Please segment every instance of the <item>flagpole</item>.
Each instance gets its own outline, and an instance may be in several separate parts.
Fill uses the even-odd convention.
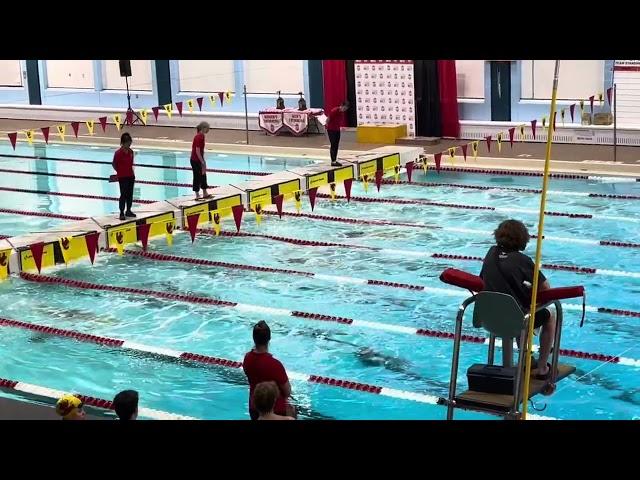
[[[522,420],[526,420],[530,386],[531,362],[531,356],[536,308],[537,296],[539,285],[539,277],[544,231],[544,225],[546,198],[549,178],[551,148],[553,137],[553,117],[555,113],[556,106],[559,70],[559,60],[555,60],[555,65],[551,104],[550,109],[550,121],[548,127],[548,136],[546,146],[546,150],[543,182],[540,205],[535,258],[530,313],[526,348],[524,352],[525,356],[524,389],[522,400],[523,401]]]

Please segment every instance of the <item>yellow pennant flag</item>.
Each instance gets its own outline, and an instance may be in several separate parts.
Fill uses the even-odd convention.
[[[580,100],[579,104],[581,112],[581,114],[584,113],[584,100]]]
[[[231,91],[227,91],[226,93],[225,91],[225,102],[229,104],[232,102],[232,95]]]
[[[0,250],[0,280],[6,279],[9,275],[9,262],[10,256],[12,249],[10,248],[8,249]]]
[[[62,142],[66,141],[65,140],[65,131],[66,127],[63,123],[63,125],[57,125],[56,128]]]
[[[31,145],[33,144],[34,136],[34,131],[32,130],[26,130],[25,133],[26,138],[30,146]]]
[[[169,103],[163,106],[165,110],[167,113],[168,118],[171,119],[173,110],[172,109],[172,105],[173,104]]]
[[[564,126],[565,118],[565,109],[562,109],[561,112],[561,120]]]
[[[542,118],[542,127],[545,128],[546,128],[546,124],[547,118],[548,117],[544,116]]]
[[[194,112],[193,111],[194,104],[194,100],[192,99],[188,99],[187,102],[186,101],[190,113]]]
[[[69,265],[68,264],[69,262],[69,251],[71,242],[71,238],[67,237],[64,237],[59,239],[60,248],[65,264]]]
[[[212,108],[215,108],[216,106],[217,96],[212,95],[208,95],[210,96],[208,97],[210,101]]]
[[[519,129],[521,138],[522,141],[524,139],[525,131],[525,127],[524,125],[520,125]]]
[[[295,191],[294,194],[295,204],[297,212],[300,213],[301,209],[301,192],[299,191]]]
[[[165,231],[167,243],[171,247],[173,243],[173,240],[174,220],[170,220],[165,223]]]
[[[256,204],[254,208],[255,215],[256,219],[256,222],[259,226],[261,223],[262,209],[260,204]]]
[[[95,124],[94,120],[89,120],[85,122],[89,133],[92,135],[94,134],[94,124]]]
[[[477,160],[478,154],[479,145],[479,141],[477,140],[473,142],[472,143],[472,151],[474,159],[475,160]]]
[[[140,116],[142,120],[144,125],[147,125],[148,113],[149,112],[145,109],[142,109],[140,112]]]
[[[329,184],[330,190],[330,195],[332,200],[335,200],[336,196],[336,183],[334,182]]]
[[[502,133],[498,133],[497,136],[497,145],[498,151],[500,154],[501,150],[502,138]]]
[[[121,128],[121,119],[122,121],[120,114],[117,114],[113,116],[113,117],[117,130],[120,130]]]
[[[220,215],[218,211],[214,211],[213,213],[212,211],[212,225],[216,235],[217,237],[220,233],[221,227],[221,219]]]
[[[367,191],[368,193],[368,177],[367,175],[363,175],[362,178],[363,186],[366,194]]]
[[[604,95],[601,91],[599,94],[598,92],[598,98],[600,105],[602,105],[604,97]]]
[[[449,156],[452,166],[454,163],[455,157],[456,147],[451,147],[448,149],[449,155]]]

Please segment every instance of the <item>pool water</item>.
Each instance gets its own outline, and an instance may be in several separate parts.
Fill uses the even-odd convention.
[[[131,255],[100,254],[95,266],[82,262],[43,273],[92,282],[206,296],[251,305],[245,310],[193,304],[148,297],[37,284],[13,278],[0,284],[0,293],[13,300],[0,305],[0,316],[151,345],[238,360],[251,348],[251,325],[263,318],[272,326],[272,351],[290,371],[326,376],[419,393],[446,396],[450,372],[452,341],[261,312],[259,306],[313,312],[393,325],[453,332],[456,310],[465,293],[439,283],[438,276],[448,265],[478,274],[481,262],[431,258],[429,252],[483,256],[492,243],[491,232],[503,218],[521,218],[534,233],[540,195],[498,189],[504,187],[540,188],[541,178],[413,171],[413,180],[497,187],[488,191],[439,186],[383,185],[379,193],[372,184],[366,194],[361,184],[353,184],[352,195],[374,198],[421,199],[433,202],[498,207],[498,211],[469,210],[432,206],[317,199],[314,214],[415,224],[421,227],[349,224],[315,219],[265,215],[259,226],[251,214],[243,218],[242,232],[383,248],[377,251],[352,248],[299,246],[260,237],[217,237],[200,234],[193,245],[187,234],[176,235],[172,248],[161,238],[150,242],[149,251],[203,259],[312,272],[328,277],[307,277],[156,261]],[[140,391],[142,406],[207,419],[247,419],[248,391],[242,371],[180,362],[4,327],[0,339],[5,361],[0,364],[0,377],[106,398],[127,387]],[[586,242],[590,240],[638,241],[640,234],[640,201],[582,196],[585,192],[640,196],[640,184],[551,179],[547,211],[593,214],[591,219],[548,216],[545,221],[544,263],[581,266],[630,273],[624,276],[545,270],[552,286],[585,285],[589,306],[640,311],[640,269],[640,249],[607,247]],[[544,415],[565,419],[629,419],[640,414],[639,367],[564,357],[563,361],[577,366],[577,372],[559,384],[555,396],[535,399]],[[303,418],[365,419],[445,419],[443,407],[292,380],[294,397]],[[589,311],[584,327],[579,329],[581,310],[565,309],[564,348],[640,359],[639,318]],[[114,212],[118,202],[0,191],[0,207],[87,216]],[[3,173],[0,186],[71,193],[118,196],[117,186],[104,181]],[[109,176],[110,166],[2,157],[12,147],[0,146],[0,169]],[[306,159],[263,159],[238,155],[218,156],[211,153],[208,168],[270,172],[310,164]],[[106,149],[62,146],[39,148],[17,147],[27,155],[109,161],[114,153]],[[0,213],[0,235],[16,235],[57,226],[65,221]],[[188,153],[140,150],[136,162],[188,167]],[[458,387],[466,387],[465,368],[486,358],[485,345],[462,344]],[[137,168],[139,179],[190,183],[190,171]],[[189,194],[189,188],[139,185],[134,197],[155,200]],[[444,289],[442,293],[350,283],[343,277],[415,284]],[[209,173],[209,182],[218,185],[257,178],[250,175]],[[485,415],[457,411],[456,418],[492,419]],[[223,230],[236,231],[232,219],[223,220]],[[483,336],[465,321],[465,333]],[[303,212],[310,212],[307,198],[303,199]],[[525,252],[533,256],[535,242]],[[293,204],[286,204],[285,211],[295,211]]]

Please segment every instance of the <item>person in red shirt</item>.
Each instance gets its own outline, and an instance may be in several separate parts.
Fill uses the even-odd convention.
[[[341,129],[345,124],[345,117],[344,113],[349,109],[349,102],[345,101],[339,106],[333,108],[327,116],[326,124],[325,128],[326,128],[330,143],[331,166],[342,166],[337,160],[337,157],[341,133]]]
[[[202,188],[203,194],[202,198],[209,198],[210,196],[207,191],[206,163],[204,158],[205,142],[205,136],[211,128],[207,122],[200,122],[196,128],[197,132],[193,140],[192,147],[192,151],[190,161],[193,173],[193,190],[195,193],[195,199],[200,199],[200,189]]]
[[[295,408],[287,402],[287,398],[291,396],[291,386],[284,366],[267,351],[271,336],[270,328],[265,321],[261,320],[253,327],[253,338],[255,347],[244,356],[243,369],[250,384],[249,401],[249,412],[252,420],[257,420],[260,415],[254,404],[254,391],[257,385],[263,382],[275,382],[279,391],[279,395],[275,401],[273,412],[278,415],[296,417]]]
[[[132,138],[130,134],[126,132],[122,134],[120,143],[121,147],[115,152],[112,164],[118,179],[120,190],[119,206],[120,214],[119,219],[124,221],[128,217],[135,218],[136,216],[131,210],[132,205],[135,180],[134,169],[134,153],[131,148]]]

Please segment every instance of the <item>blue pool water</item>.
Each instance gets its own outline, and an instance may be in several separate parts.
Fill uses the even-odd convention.
[[[239,360],[251,346],[251,326],[262,317],[273,327],[272,353],[283,361],[288,370],[361,382],[413,392],[446,396],[449,378],[452,341],[237,309],[199,305],[107,292],[78,290],[56,285],[40,285],[13,278],[0,284],[0,294],[14,299],[1,305],[0,316],[133,341],[139,343]],[[381,247],[387,251],[297,246],[260,237],[198,237],[193,245],[186,234],[177,234],[172,248],[159,238],[149,244],[150,251],[221,261],[292,269],[333,276],[391,281],[446,288],[437,278],[447,265],[479,273],[480,262],[432,259],[425,252],[483,256],[491,243],[491,232],[503,218],[520,218],[535,232],[539,195],[499,190],[472,190],[439,186],[383,185],[380,192],[354,184],[352,194],[377,198],[425,199],[429,201],[522,209],[533,212],[474,211],[428,206],[318,200],[314,213],[362,219],[421,223],[426,227],[356,225],[303,218],[264,216],[260,226],[250,214],[244,217],[242,231],[271,235]],[[441,294],[268,273],[162,262],[136,257],[101,254],[93,267],[84,262],[49,273],[58,276],[94,282],[208,296],[255,306],[307,311],[401,326],[452,331],[457,306],[465,294],[451,289]],[[0,377],[106,398],[125,388],[139,389],[143,406],[208,419],[247,419],[247,387],[241,371],[171,362],[134,353],[3,327],[0,343],[5,359],[0,365]],[[607,239],[634,242],[640,238],[640,201],[580,197],[581,192],[640,195],[640,183],[604,183],[595,181],[551,180],[547,211],[601,215],[592,219],[546,217],[543,262],[640,273],[640,249],[599,246],[579,241]],[[566,357],[563,361],[577,366],[577,373],[559,384],[556,395],[538,400],[547,416],[566,419],[629,419],[640,414],[639,368]],[[293,381],[294,398],[305,418],[370,419],[444,419],[444,407]],[[583,328],[579,328],[581,311],[565,310],[564,348],[640,359],[640,319],[590,311]],[[597,275],[547,270],[552,286],[584,284],[589,306],[640,311],[640,277]],[[0,207],[81,215],[97,215],[114,211],[117,202],[0,191]],[[117,186],[103,181],[2,174],[0,187],[8,187],[117,196]],[[0,168],[104,176],[111,173],[109,166],[1,157],[11,148],[3,144],[0,148]],[[414,180],[530,188],[540,188],[541,178],[415,172]],[[307,159],[266,159],[235,155],[219,157],[211,154],[209,168],[274,171],[310,163]],[[56,226],[65,221],[0,213],[0,235],[14,235]],[[47,148],[46,156],[110,161],[112,150],[61,146]],[[187,153],[143,151],[136,156],[139,163],[189,166]],[[137,175],[142,179],[189,183],[189,171],[138,168]],[[486,346],[464,343],[461,351],[460,388],[466,387],[465,367],[485,359]],[[135,198],[161,199],[190,193],[188,188],[140,185]],[[223,184],[257,177],[209,173],[210,183]],[[367,347],[388,359],[377,365],[361,353]],[[491,418],[483,415],[459,412],[456,418]],[[224,219],[223,230],[236,230],[231,219]],[[465,332],[480,335],[468,322]],[[33,154],[34,148],[22,147],[22,153]],[[305,197],[302,211],[311,211]],[[533,242],[526,251],[533,254]]]

